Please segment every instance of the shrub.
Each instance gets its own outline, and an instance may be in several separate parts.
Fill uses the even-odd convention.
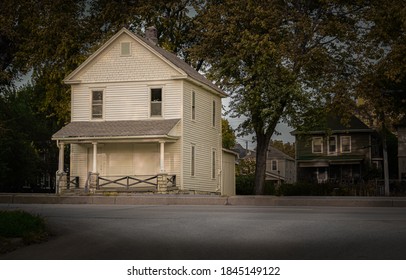
[[[24,243],[28,244],[42,241],[48,236],[46,226],[45,220],[41,217],[37,215],[33,215],[21,210],[14,211],[0,211],[0,237],[9,238],[19,237],[23,239]]]

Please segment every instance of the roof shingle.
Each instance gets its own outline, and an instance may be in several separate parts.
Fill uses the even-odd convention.
[[[67,125],[54,134],[52,138],[55,140],[60,140],[72,138],[79,138],[116,137],[121,137],[126,136],[130,137],[155,136],[170,136],[169,133],[181,119],[168,119],[166,120],[147,120],[125,121],[108,121],[102,122],[94,121],[72,122]]]

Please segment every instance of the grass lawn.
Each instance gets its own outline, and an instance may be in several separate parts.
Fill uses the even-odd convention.
[[[21,246],[45,241],[50,236],[44,219],[38,215],[33,215],[24,211],[18,210],[12,211],[0,211],[0,253],[4,253],[15,249]]]

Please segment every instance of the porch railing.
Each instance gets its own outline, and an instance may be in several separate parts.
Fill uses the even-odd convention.
[[[104,188],[115,188],[129,190],[138,188],[143,189],[155,191],[157,190],[158,183],[157,182],[157,175],[136,175],[132,176],[121,176],[123,177],[115,176],[100,176],[98,177],[96,189],[100,190]]]
[[[67,188],[68,190],[72,188],[72,187],[75,188],[79,188],[79,177],[77,176],[67,176]]]

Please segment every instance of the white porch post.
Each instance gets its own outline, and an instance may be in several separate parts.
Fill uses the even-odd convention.
[[[159,142],[160,144],[160,172],[163,173],[165,172],[165,168],[164,164],[165,158],[164,151],[165,153],[164,149],[165,141],[161,141]]]
[[[64,143],[59,143],[59,157],[58,168],[58,172],[60,173],[64,172]]]
[[[93,164],[92,173],[97,173],[97,142],[94,142],[92,143],[93,147]]]

